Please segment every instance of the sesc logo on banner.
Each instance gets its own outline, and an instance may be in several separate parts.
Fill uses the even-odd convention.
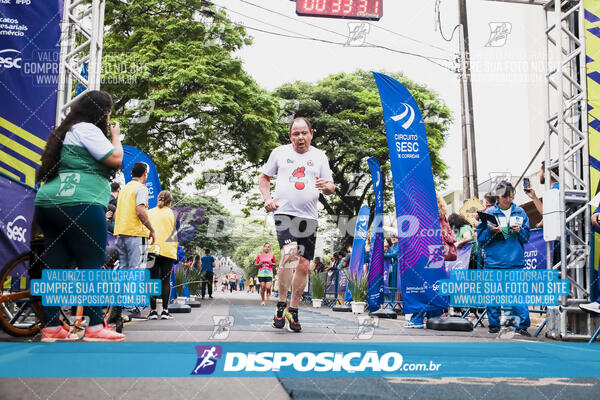
[[[22,65],[22,59],[21,52],[15,49],[4,49],[0,51],[0,67],[3,69],[21,69]]]
[[[26,218],[22,215],[18,215],[13,221],[9,222],[6,226],[6,233],[9,239],[17,242],[26,243],[26,234],[28,229],[26,228],[27,224]]]

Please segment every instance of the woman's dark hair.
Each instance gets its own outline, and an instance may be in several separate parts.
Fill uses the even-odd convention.
[[[452,213],[448,218],[448,221],[450,225],[453,229],[460,229],[462,226],[467,225],[471,225],[465,217],[461,215],[456,213]]]
[[[64,140],[67,132],[76,124],[82,122],[86,122],[91,123],[98,127],[102,132],[106,134],[108,127],[108,115],[111,110],[113,105],[111,97],[107,92],[94,90],[83,93],[76,102],[72,105],[69,113],[58,127],[53,130],[49,137],[43,154],[41,160],[41,165],[37,172],[37,182],[46,182],[52,180],[58,175],[58,171],[61,159],[61,153]]]

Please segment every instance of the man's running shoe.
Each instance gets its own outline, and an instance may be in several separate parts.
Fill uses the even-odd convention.
[[[174,319],[167,310],[163,310],[160,316],[160,319],[169,320]]]
[[[42,328],[42,335],[41,342],[69,341],[74,341],[79,339],[79,336],[67,330],[62,326],[58,326],[57,328]]]
[[[272,326],[275,328],[280,329],[284,328],[285,324],[285,316],[287,304],[284,302],[278,302],[276,311],[275,315],[273,319]]]
[[[126,336],[107,327],[104,327],[97,329],[87,327],[82,341],[95,342],[112,342],[123,341]]]
[[[261,301],[261,306],[265,306],[265,301],[263,301],[265,300]]]
[[[288,309],[285,315],[288,322],[288,330],[291,332],[296,332],[296,333],[301,331],[301,326],[298,319],[298,309],[296,308],[288,308]]]
[[[583,311],[598,313],[600,314],[600,303],[596,302],[591,302],[593,303],[581,304],[579,305],[580,309],[585,310]]]
[[[425,328],[425,325],[422,323],[420,323],[418,324],[411,321],[408,322],[404,324],[404,328],[408,328],[423,329]]]
[[[267,291],[266,296],[266,300],[270,300],[270,295]]]
[[[151,310],[147,318],[149,319],[147,320],[157,320],[158,318],[158,314],[156,310]]]

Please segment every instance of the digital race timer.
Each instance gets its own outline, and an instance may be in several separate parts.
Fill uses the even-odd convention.
[[[383,0],[296,0],[296,11],[297,15],[321,17],[358,19],[379,20],[383,14]]]

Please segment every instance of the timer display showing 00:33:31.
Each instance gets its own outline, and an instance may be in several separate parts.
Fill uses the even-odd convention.
[[[383,16],[383,0],[296,0],[296,11],[297,15],[321,17],[357,19],[378,20]]]

